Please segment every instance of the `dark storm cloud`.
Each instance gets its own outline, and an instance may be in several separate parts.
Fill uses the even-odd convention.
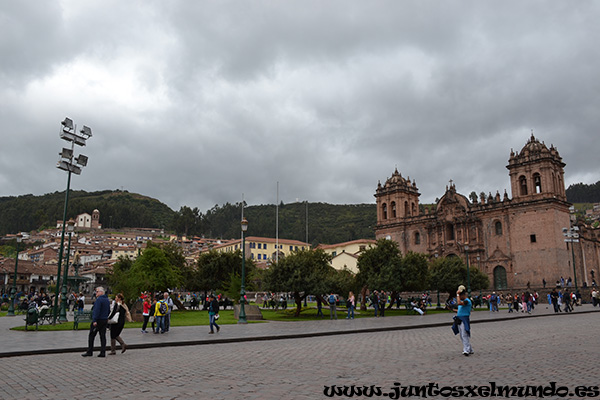
[[[38,194],[64,189],[66,176],[54,167],[61,144],[58,138],[59,122],[67,115],[95,131],[83,152],[91,157],[89,165],[73,182],[73,188],[93,190],[122,188],[158,198],[177,210],[182,204],[206,210],[216,204],[239,201],[243,192],[248,204],[275,203],[277,180],[283,201],[303,200],[342,203],[372,202],[377,181],[384,181],[396,169],[416,180],[424,203],[441,197],[450,178],[463,194],[509,190],[507,163],[511,147],[519,151],[529,138],[531,128],[539,139],[555,144],[567,164],[566,183],[600,180],[597,162],[598,99],[600,62],[597,47],[599,6],[592,2],[396,2],[215,2],[25,1],[0,5],[2,61],[0,65],[0,122],[4,140],[0,174],[1,195]]]

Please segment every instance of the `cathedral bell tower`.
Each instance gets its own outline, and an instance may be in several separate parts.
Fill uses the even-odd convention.
[[[396,168],[393,174],[386,182],[383,187],[379,181],[375,196],[377,203],[377,221],[378,225],[393,223],[405,218],[419,215],[419,198],[420,194],[414,180],[411,184],[410,178],[404,179]]]
[[[511,151],[509,163],[506,167],[509,171],[511,186],[512,197],[514,201],[526,201],[542,199],[554,198],[559,200],[566,201],[566,195],[564,181],[564,169],[565,165],[557,150],[553,145],[549,148],[542,142],[535,138],[533,132],[527,143],[520,152]]]

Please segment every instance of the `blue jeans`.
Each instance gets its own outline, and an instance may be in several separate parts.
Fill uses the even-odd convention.
[[[158,331],[165,332],[165,328],[164,323],[165,316],[156,316],[156,329],[155,333],[156,333],[160,332]]]
[[[374,310],[374,314],[376,318],[378,315],[378,304],[379,303],[375,302],[373,304]]]
[[[209,313],[209,321],[210,331],[213,332],[214,332],[213,326],[219,329],[219,327],[215,320],[215,314]]]
[[[348,311],[347,318],[352,318],[353,320],[354,316],[354,307],[355,306],[351,305],[348,307]]]

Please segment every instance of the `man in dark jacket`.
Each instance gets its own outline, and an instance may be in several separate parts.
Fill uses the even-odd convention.
[[[100,334],[101,350],[98,357],[105,357],[106,341],[106,330],[108,318],[110,311],[110,303],[103,287],[97,287],[95,293],[97,297],[93,307],[92,318],[88,340],[88,348],[87,352],[82,354],[82,356],[87,357],[92,356],[95,337],[98,332]]]
[[[218,315],[219,309],[219,304],[217,300],[215,298],[213,294],[211,294],[209,298],[210,299],[209,306],[209,318],[210,334],[214,334],[213,326],[216,327],[218,333],[220,331],[220,327],[219,326],[216,322],[216,316]]]

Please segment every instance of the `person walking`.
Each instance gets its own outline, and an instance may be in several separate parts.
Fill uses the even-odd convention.
[[[561,312],[560,307],[558,303],[559,297],[558,293],[556,289],[553,289],[551,293],[550,294],[551,300],[554,310],[555,313],[557,313]]]
[[[150,300],[148,296],[146,296],[143,301],[143,307],[142,311],[143,319],[143,325],[141,331],[143,333],[148,333],[146,330],[150,317],[151,304]]]
[[[508,313],[512,313],[513,312],[512,308],[513,304],[513,298],[511,294],[509,292],[506,296],[505,300],[508,306]]]
[[[165,331],[165,332],[169,332],[170,324],[171,312],[174,306],[173,300],[170,297],[168,292],[164,292],[163,296],[167,304],[167,312],[164,319]]]
[[[568,290],[563,294],[562,302],[564,306],[564,312],[571,312],[573,311],[573,307],[571,305],[571,296]]]
[[[111,350],[109,355],[116,355],[116,342],[119,342],[121,346],[121,353],[125,352],[127,348],[126,344],[120,336],[121,333],[124,327],[125,321],[132,322],[132,319],[128,308],[125,303],[123,294],[121,293],[116,295],[111,314],[109,316],[109,322],[117,313],[118,315],[117,322],[109,324],[111,343]]]
[[[77,300],[77,304],[78,312],[81,313],[84,311],[85,301],[85,296],[82,294],[84,293],[79,293],[79,296]]]
[[[149,319],[151,323],[151,327],[153,334],[156,330],[156,316],[155,318],[156,312],[156,306],[157,302],[156,298],[153,297],[151,301],[150,311],[149,314],[150,318]]]
[[[322,319],[324,316],[322,310],[322,304],[321,295],[317,295],[316,297],[317,305],[317,315],[315,316],[319,317],[319,315]]]
[[[460,337],[463,344],[463,355],[468,356],[474,353],[473,349],[470,342],[470,337],[471,333],[470,326],[470,317],[472,306],[471,300],[467,298],[466,288],[462,285],[459,285],[457,292],[457,301],[458,307],[457,314],[454,318],[454,323],[452,327],[455,334],[460,334]]]
[[[355,298],[355,297],[352,291],[350,291],[348,296],[347,303],[348,311],[346,319],[354,319]]]
[[[387,303],[387,296],[386,292],[382,291],[381,291],[379,295],[379,315],[380,317],[384,317],[386,305]]]
[[[81,355],[85,357],[89,357],[93,355],[94,340],[98,333],[100,337],[101,348],[98,357],[105,357],[106,347],[106,330],[108,318],[110,311],[110,303],[103,287],[97,287],[95,291],[97,298],[94,304],[92,315],[92,321],[88,338],[88,348],[86,352]]]
[[[378,317],[379,299],[379,297],[377,291],[378,290],[374,290],[371,296],[371,301],[374,308],[374,313],[375,317]]]
[[[336,321],[337,319],[336,300],[336,296],[332,293],[331,293],[328,299],[328,301],[330,309],[330,321],[335,316]]]
[[[218,324],[217,325],[216,320],[219,310],[219,304],[217,300],[215,298],[214,293],[209,296],[210,303],[209,301],[209,322],[210,330],[209,334],[214,334],[214,332],[213,325],[216,329],[218,333],[220,329],[220,328]]]
[[[165,317],[169,308],[165,299],[161,299],[156,303],[155,310],[156,330],[153,332],[156,334],[160,333],[163,334],[165,333]]]

